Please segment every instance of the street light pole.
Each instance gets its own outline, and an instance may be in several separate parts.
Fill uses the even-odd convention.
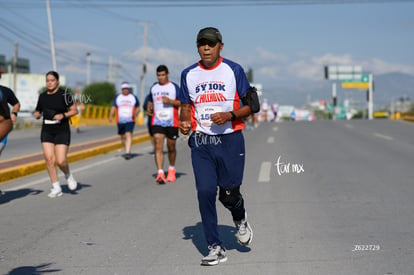
[[[373,119],[373,74],[369,74],[369,82],[368,99],[368,119],[371,120]]]
[[[54,42],[53,31],[51,15],[50,4],[50,0],[46,0],[46,6],[48,18],[49,34],[50,38],[51,52],[52,62],[53,70],[56,71],[57,71],[56,57],[55,50]]]
[[[138,124],[140,125],[144,125],[143,118],[144,115],[143,110],[144,95],[145,83],[146,66],[147,38],[148,26],[148,22],[144,22],[144,30],[143,47],[143,51],[142,70],[140,80],[140,99],[139,97],[140,103],[140,110],[138,118]]]
[[[86,71],[87,75],[85,76],[87,76],[86,83],[88,86],[90,83],[90,57],[91,53],[89,52],[86,53],[87,69],[87,73]]]

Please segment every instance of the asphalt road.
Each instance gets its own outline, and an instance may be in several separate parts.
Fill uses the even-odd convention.
[[[328,275],[335,274],[414,274],[413,252],[414,242],[414,124],[382,120],[378,121],[328,121],[273,123],[262,124],[255,131],[245,131],[247,152],[245,179],[242,187],[249,219],[254,231],[254,238],[250,248],[237,245],[230,213],[218,203],[220,231],[228,251],[228,261],[214,267],[199,266],[200,259],[207,251],[198,211],[189,152],[185,138],[180,137],[177,147],[177,182],[162,186],[154,184],[155,167],[150,142],[134,146],[135,157],[127,162],[116,152],[72,164],[71,169],[82,187],[74,193],[65,188],[63,197],[52,199],[46,197],[50,186],[46,171],[1,185],[5,194],[0,199],[0,274],[302,274]]]

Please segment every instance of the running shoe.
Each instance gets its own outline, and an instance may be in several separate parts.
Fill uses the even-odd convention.
[[[201,265],[207,266],[211,266],[219,264],[221,262],[225,262],[227,261],[226,250],[224,247],[217,245],[215,246],[210,246],[208,247],[209,249],[210,250],[208,255],[202,258],[201,263]]]
[[[63,195],[62,190],[59,188],[51,188],[50,191],[51,192],[47,195],[51,198],[54,198],[59,197]]]
[[[73,191],[77,189],[77,182],[74,178],[72,174],[66,179],[67,181],[67,182],[69,189]]]
[[[165,184],[166,180],[164,172],[160,172],[157,174],[156,181],[157,182],[160,184]]]
[[[241,245],[245,246],[249,245],[252,241],[253,236],[253,232],[251,227],[247,221],[247,214],[245,214],[245,219],[244,219],[240,221],[234,221],[237,231],[236,236],[238,240],[238,241]]]
[[[169,168],[168,170],[168,174],[166,180],[168,182],[175,182],[176,178],[176,169],[174,168]]]

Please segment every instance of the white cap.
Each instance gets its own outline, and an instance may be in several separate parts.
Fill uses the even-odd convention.
[[[130,89],[131,88],[128,82],[124,82],[123,84],[122,82],[121,89]]]

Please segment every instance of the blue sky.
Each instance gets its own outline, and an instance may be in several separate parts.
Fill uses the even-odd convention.
[[[198,60],[194,39],[199,29],[208,26],[218,27],[222,33],[224,45],[222,55],[240,63],[245,69],[252,68],[254,73],[254,81],[263,84],[263,90],[269,94],[276,89],[301,85],[311,82],[323,81],[323,65],[357,65],[376,75],[392,72],[401,72],[414,75],[414,2],[338,4],[300,5],[223,6],[215,7],[183,7],[101,6],[82,6],[86,1],[68,1],[79,3],[76,7],[65,5],[60,1],[51,0],[51,7],[58,72],[66,77],[70,86],[82,86],[86,81],[86,53],[91,52],[91,81],[103,81],[108,79],[108,64],[110,57],[117,66],[115,82],[118,87],[121,81],[128,81],[139,86],[143,50],[144,22],[148,22],[146,92],[155,80],[155,67],[160,64],[165,64],[171,69],[170,79],[177,83],[182,69]],[[44,73],[52,68],[48,24],[45,1],[0,0],[2,15],[0,26],[0,55],[6,55],[7,60],[12,58],[14,41],[19,44],[19,56],[30,59],[32,73]]]

